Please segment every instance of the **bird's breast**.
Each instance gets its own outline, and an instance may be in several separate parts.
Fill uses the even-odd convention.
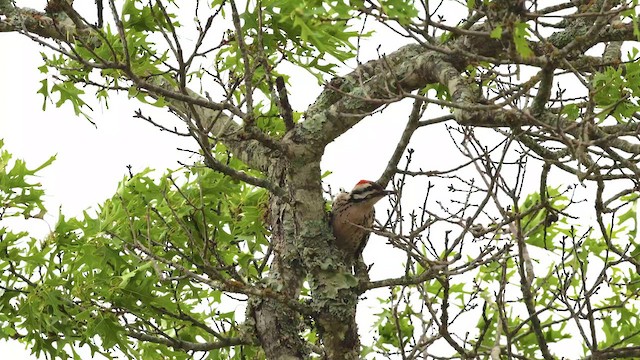
[[[333,219],[333,231],[338,247],[350,251],[355,251],[370,232],[363,228],[372,228],[374,217],[373,209],[366,211],[355,206],[350,207],[345,209]]]

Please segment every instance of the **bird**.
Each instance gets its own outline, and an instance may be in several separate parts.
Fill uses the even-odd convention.
[[[354,262],[359,259],[367,243],[374,220],[375,216],[375,212],[374,205],[385,196],[396,193],[393,191],[385,190],[381,185],[376,182],[361,179],[349,193],[342,191],[335,197],[332,206],[330,221],[337,247],[343,253],[345,262],[349,265],[354,265]]]

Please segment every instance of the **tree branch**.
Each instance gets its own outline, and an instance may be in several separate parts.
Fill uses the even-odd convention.
[[[239,338],[230,338],[225,340],[213,342],[197,343],[171,338],[162,338],[146,334],[132,330],[129,330],[126,334],[130,337],[143,341],[166,345],[177,349],[188,351],[209,351],[231,346],[244,345],[257,345]]]

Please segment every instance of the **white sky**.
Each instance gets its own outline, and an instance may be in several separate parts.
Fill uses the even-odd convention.
[[[41,172],[41,181],[46,191],[46,205],[49,212],[45,218],[45,223],[28,224],[30,233],[37,237],[46,235],[50,225],[55,224],[59,206],[66,216],[77,216],[112,196],[120,180],[128,174],[127,165],[131,165],[134,173],[149,167],[159,170],[179,167],[178,160],[189,162],[188,155],[176,148],[195,148],[194,141],[164,133],[140,119],[132,118],[133,112],[142,106],[135,100],[128,100],[126,94],[111,97],[108,109],[100,107],[97,103],[88,101],[95,111],[90,115],[97,126],[75,115],[71,106],[65,103],[60,109],[49,103],[46,110],[42,111],[43,98],[37,92],[44,77],[37,69],[42,63],[40,54],[42,47],[19,35],[3,33],[0,38],[3,48],[21,50],[4,52],[0,58],[0,78],[3,84],[0,88],[0,136],[5,142],[5,148],[16,158],[24,159],[29,167],[34,168],[56,153],[57,158],[54,163]],[[330,169],[334,173],[325,181],[335,192],[341,187],[349,189],[360,179],[377,179],[386,165],[386,161],[394,148],[394,139],[400,138],[409,110],[406,106],[396,113],[397,105],[385,111],[383,116],[368,118],[328,147],[323,162],[323,170]],[[310,75],[302,74],[292,80],[290,100],[296,110],[304,110],[322,90]],[[0,342],[0,351],[12,359],[34,359],[20,342]],[[383,244],[373,244],[367,248],[366,257],[372,259],[378,254],[389,262],[396,256],[400,263],[401,253]],[[372,278],[390,277],[389,267],[379,262],[372,270]],[[152,109],[153,119],[172,118],[171,114],[163,110]],[[369,325],[361,324],[361,332],[368,334]],[[374,300],[376,295],[368,292],[368,298]],[[362,319],[361,323],[371,323],[371,319]],[[399,276],[402,269],[397,269],[395,276]],[[368,60],[377,55],[362,58]],[[376,296],[385,296],[383,291]],[[52,98],[57,101],[57,93]]]
[[[110,99],[110,109],[98,108],[96,103],[91,103],[95,111],[91,114],[98,128],[80,117],[76,117],[68,104],[59,109],[49,103],[46,112],[42,112],[42,96],[36,93],[43,77],[36,68],[42,64],[39,53],[43,49],[29,40],[14,34],[0,34],[0,43],[5,50],[0,58],[0,136],[5,142],[5,148],[17,158],[24,158],[31,167],[37,166],[53,154],[57,154],[57,160],[42,173],[41,181],[46,190],[47,206],[50,212],[44,219],[53,225],[59,205],[67,216],[79,215],[81,211],[93,207],[113,194],[119,181],[128,174],[126,166],[131,165],[134,173],[149,167],[160,170],[179,167],[177,160],[189,162],[188,155],[176,148],[195,148],[193,141],[162,132],[141,120],[132,118],[133,111],[141,106],[137,101],[127,99],[126,94]],[[409,102],[402,105],[392,105],[380,115],[365,119],[329,146],[323,159],[323,170],[330,170],[334,173],[324,181],[336,191],[341,187],[349,189],[360,179],[377,179],[383,170],[406,121],[410,108]],[[453,163],[451,141],[442,126],[427,130],[420,129],[412,147],[419,149],[414,163],[425,170],[450,168]],[[389,266],[401,263],[402,253],[381,241],[371,241],[365,252],[365,260],[373,265],[371,279],[398,276],[403,269]],[[295,110],[303,110],[322,90],[310,76],[302,74],[292,79],[290,98]],[[361,55],[361,60],[366,61],[377,57],[375,48],[382,44],[381,53],[388,53],[400,46],[396,40],[386,42],[384,37],[376,37],[370,41],[370,52]],[[21,343],[0,343],[0,351],[10,359],[34,359]],[[359,311],[360,332],[367,338],[371,337],[369,311]],[[377,296],[386,297],[387,291],[366,293],[368,300],[363,303],[361,309],[375,304]],[[173,116],[162,110],[152,112],[154,119]],[[35,229],[43,235],[48,231],[45,223]],[[530,175],[534,192],[537,178]],[[441,188],[436,191],[447,191]]]
[[[159,169],[178,167],[176,159],[184,159],[185,155],[176,150],[177,146],[191,146],[182,139],[167,135],[131,116],[137,104],[133,101],[113,98],[109,109],[95,109],[94,118],[98,128],[82,118],[76,117],[69,105],[58,109],[49,103],[46,112],[41,111],[43,100],[41,95],[36,94],[43,76],[36,70],[42,63],[40,55],[41,47],[14,34],[1,34],[1,44],[6,49],[21,49],[17,51],[7,51],[0,56],[0,78],[2,82],[0,89],[0,136],[5,142],[5,148],[17,158],[23,158],[31,168],[38,166],[52,155],[57,154],[57,159],[52,165],[41,172],[41,181],[46,191],[46,204],[50,213],[45,217],[46,222],[54,225],[59,205],[64,204],[62,210],[67,216],[80,215],[82,210],[92,207],[114,194],[118,182],[128,173],[126,166],[130,164],[135,172],[143,170],[146,166]],[[2,353],[12,359],[33,359],[21,344],[13,341],[9,343],[0,343]],[[48,230],[46,224],[39,223],[33,236],[44,236]]]

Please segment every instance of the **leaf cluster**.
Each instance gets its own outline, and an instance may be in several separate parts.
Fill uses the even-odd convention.
[[[82,218],[66,218],[61,215],[50,234],[43,240],[29,238],[27,232],[13,233],[8,225],[2,226],[0,263],[2,290],[0,298],[0,320],[3,329],[2,338],[19,338],[29,343],[34,354],[66,358],[65,349],[71,349],[71,356],[79,357],[70,345],[86,344],[93,352],[112,358],[119,351],[132,358],[152,358],[157,356],[186,359],[199,348],[192,345],[202,342],[211,344],[210,359],[255,354],[251,347],[225,348],[217,343],[224,344],[242,335],[235,317],[243,315],[223,303],[223,292],[216,286],[233,279],[239,283],[255,283],[268,268],[266,256],[268,231],[264,225],[266,193],[203,167],[195,167],[186,171],[171,171],[154,181],[149,169],[122,181],[113,197],[100,206],[95,216],[86,212]],[[4,165],[0,178],[5,201],[4,215],[30,217],[35,210],[43,210],[41,185],[28,182],[39,169],[51,163],[52,159],[35,170],[28,170],[20,160],[8,169],[9,154],[3,150]],[[148,341],[134,341],[146,336]]]

